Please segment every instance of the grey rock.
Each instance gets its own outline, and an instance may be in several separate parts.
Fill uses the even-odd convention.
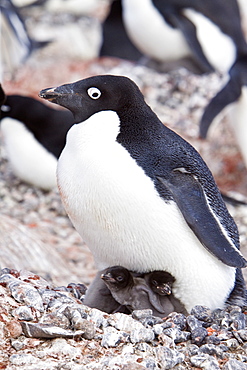
[[[9,360],[13,365],[20,366],[27,365],[25,366],[32,364],[36,364],[38,360],[37,359],[37,358],[30,354],[22,353],[18,353],[20,354],[14,354],[10,356]]]
[[[202,327],[202,322],[198,320],[195,316],[191,315],[188,316],[186,321],[188,326],[189,326],[190,330],[192,330],[199,327]]]
[[[242,330],[238,330],[238,333],[241,338],[243,341],[247,341],[247,329],[240,329]]]
[[[177,326],[180,330],[184,330],[186,327],[186,316],[184,314],[180,313],[172,312],[174,313],[169,314],[168,319],[166,322],[169,323],[169,322]]]
[[[163,321],[160,317],[154,316],[148,316],[139,320],[145,327],[152,327],[157,324],[162,323],[163,323]]]
[[[204,306],[196,305],[191,311],[191,315],[194,315],[198,320],[207,321],[205,322],[210,322],[211,320],[212,312],[208,307]]]
[[[13,311],[13,316],[19,320],[21,320],[30,321],[34,319],[34,316],[30,307],[26,306],[20,306],[14,310]]]
[[[68,318],[65,315],[58,311],[54,311],[50,313],[45,313],[47,314],[43,315],[39,322],[40,323],[45,325],[56,326],[57,326],[64,329],[68,329],[70,326],[70,322]]]
[[[144,342],[139,342],[141,343],[137,343],[135,347],[137,351],[138,350],[142,352],[146,352],[147,353],[152,351],[152,349],[150,348],[152,348],[148,343]]]
[[[200,347],[199,352],[202,353],[209,355],[215,356],[221,359],[225,358],[225,351],[222,347],[211,344],[205,344]]]
[[[164,329],[164,334],[172,338],[175,344],[181,342],[186,341],[190,338],[191,334],[192,333],[185,331],[181,331],[179,328],[175,327],[171,327],[173,328]]]
[[[107,327],[104,329],[103,338],[102,336],[101,346],[106,348],[111,347],[117,347],[120,343],[122,339],[123,336],[121,332],[112,327]]]
[[[214,324],[216,324],[220,325],[225,315],[225,312],[221,309],[217,309],[212,312],[211,318]]]
[[[130,334],[130,339],[131,343],[147,342],[150,342],[154,340],[155,339],[155,335],[153,330],[148,328],[145,328],[144,326],[136,329],[133,329]]]
[[[193,344],[192,344],[190,345],[189,345],[187,349],[189,357],[197,355],[199,351],[199,347],[197,345]]]
[[[147,317],[151,317],[152,315],[153,314],[151,309],[147,309],[143,310],[134,310],[132,313],[132,317],[137,320],[141,320],[147,318]]]
[[[205,354],[198,354],[200,355],[192,356],[190,359],[192,365],[206,370],[220,370],[220,368],[217,360],[212,356]]]
[[[229,359],[224,365],[222,368],[222,370],[247,370],[247,364],[242,362],[235,359]]]
[[[175,366],[184,361],[185,357],[183,354],[175,350],[173,350],[167,347],[160,347],[155,350],[158,362],[161,364],[163,370],[169,369],[171,369]]]
[[[207,330],[203,327],[199,326],[200,327],[197,327],[192,330],[191,331],[191,340],[194,344],[198,345],[202,344],[205,339],[206,338],[208,334]]]
[[[142,362],[142,366],[143,364],[144,366],[145,367],[143,368],[152,370],[159,369],[161,368],[160,365],[154,358],[150,357],[151,358],[144,358]],[[127,368],[124,370],[129,370],[129,368]]]
[[[239,343],[237,339],[233,338],[232,339],[228,339],[226,342],[226,345],[229,349],[234,350],[238,348],[239,347]]]
[[[42,298],[37,290],[31,285],[27,283],[25,283],[17,279],[13,279],[9,281],[7,285],[10,290],[11,294],[16,301],[27,305],[35,308],[41,312],[44,312],[44,308]]]
[[[98,328],[102,327],[106,327],[109,325],[108,321],[109,315],[97,309],[93,308],[94,309],[91,309],[88,315],[89,320],[93,322]]]
[[[13,339],[11,341],[11,346],[17,351],[21,350],[26,345],[23,343],[24,342],[19,340]]]
[[[209,335],[211,336],[207,336],[205,339],[206,343],[211,344],[218,345],[221,341],[221,339],[216,335]]]
[[[84,331],[81,330],[75,331],[67,329],[68,330],[59,327],[46,324],[34,323],[26,322],[22,322],[22,328],[24,333],[27,337],[40,338],[56,338],[60,337],[63,338],[75,338],[83,336],[84,332]]]
[[[239,311],[238,315],[234,315],[236,316],[233,320],[231,326],[234,330],[240,330],[245,329],[246,325],[246,322],[244,313],[240,312]]]

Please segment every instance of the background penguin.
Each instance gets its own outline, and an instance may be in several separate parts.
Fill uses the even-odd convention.
[[[8,95],[5,101],[1,108],[1,130],[8,158],[15,175],[26,182],[46,190],[56,187],[56,175],[57,159],[65,145],[66,137],[67,132],[74,122],[73,116],[70,111],[53,109],[39,101],[30,97],[18,95]]]
[[[133,276],[130,271],[120,266],[113,266],[102,271],[101,277],[109,289],[112,295],[118,303],[119,302],[122,306],[126,306],[131,312],[134,310],[147,309],[151,308],[154,316],[163,317],[174,311],[174,307],[167,296],[163,298],[161,303],[160,295],[154,292],[150,286],[146,282],[144,278],[142,277]]]
[[[200,138],[206,138],[210,126],[213,122],[220,119],[225,112],[226,106],[228,110],[228,118],[234,133],[246,166],[247,168],[247,56],[243,56],[238,59],[229,71],[229,76],[228,80],[224,86],[209,103],[205,109],[200,122]]]
[[[237,291],[238,302],[245,303],[245,286],[240,269],[236,280],[236,270],[246,266],[246,262],[239,250],[239,238],[237,228],[224,203],[211,173],[199,154],[190,144],[164,125],[145,102],[142,94],[133,81],[123,76],[106,75],[93,77],[55,88],[41,90],[40,96],[73,111],[76,124],[72,126],[67,135],[67,141],[58,163],[58,184],[62,200],[72,222],[92,252],[99,270],[118,264],[134,272],[145,273],[155,270],[163,270],[172,274],[176,280],[173,287],[173,295],[183,303],[188,313],[195,304],[205,305],[212,309],[223,307],[232,291]]]
[[[51,41],[36,41],[30,37],[26,28],[25,23],[20,13],[18,8],[13,4],[11,0],[5,0],[0,2],[1,24],[1,33],[0,37],[1,43],[0,66],[0,77],[4,70],[8,72],[13,73],[15,69],[25,62],[32,52],[47,45]]]
[[[221,72],[227,72],[234,62],[237,55],[243,54],[247,52],[247,47],[241,26],[241,20],[237,0],[231,0],[227,1],[221,0],[135,0],[122,0],[123,10],[123,18],[126,29],[129,36],[132,41],[142,53],[156,60],[163,61],[180,59],[185,57],[192,56],[203,72],[210,72],[215,69]]]
[[[99,55],[102,56],[110,56],[130,60],[134,61],[138,61],[143,55],[133,44],[130,40],[127,34],[123,23],[122,14],[122,5],[120,0],[114,0],[111,4],[109,13],[104,21],[102,25],[102,43]]]

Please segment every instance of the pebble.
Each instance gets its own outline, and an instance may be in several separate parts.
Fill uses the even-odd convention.
[[[162,364],[162,368],[165,370],[167,369],[171,369],[175,366],[183,361],[185,357],[183,354],[178,351],[174,350],[164,346],[165,347],[160,347],[155,350],[158,361]]]
[[[121,332],[112,327],[108,327],[106,328],[105,328],[101,343],[102,347],[108,348],[109,347],[117,347],[118,344],[120,344],[122,337],[122,336]]]
[[[12,297],[12,307],[10,311],[2,309],[0,324],[0,340],[6,336],[11,339],[11,347],[19,353],[10,356],[12,365],[28,368],[35,367],[37,358],[45,361],[48,352],[57,358],[66,353],[78,360],[82,354],[82,350],[69,343],[82,343],[86,342],[89,357],[101,351],[117,351],[98,363],[90,361],[84,369],[102,369],[103,364],[118,370],[121,363],[122,369],[131,363],[133,369],[169,369],[184,370],[191,366],[209,370],[216,370],[221,368],[225,370],[245,369],[247,362],[246,350],[247,346],[247,339],[246,316],[245,311],[238,307],[228,307],[223,310],[210,311],[207,307],[197,306],[191,310],[191,314],[187,316],[177,313],[171,313],[164,319],[153,317],[151,310],[138,310],[129,315],[121,313],[109,314],[83,305],[84,288],[79,286],[79,291],[74,287],[54,287],[44,280],[26,271],[21,273],[15,270],[5,269],[0,271],[1,287],[1,296]],[[51,344],[46,349],[39,347],[41,342],[32,343],[33,347],[37,346],[37,356],[26,356],[25,350],[27,343],[23,339],[29,340],[44,341],[49,339]],[[85,370],[74,363],[67,362],[65,367],[72,370]],[[241,347],[243,352],[238,353]],[[44,369],[49,368],[45,364]]]
[[[229,359],[231,360],[227,361],[222,368],[222,370],[247,370],[247,364],[244,364],[243,362],[233,359]]]

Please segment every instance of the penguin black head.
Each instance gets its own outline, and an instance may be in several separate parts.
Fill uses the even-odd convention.
[[[96,112],[110,110],[117,112],[118,114],[122,111],[131,106],[140,104],[140,99],[144,100],[144,99],[139,89],[135,83],[127,77],[110,75],[101,75],[92,77],[69,84],[65,84],[55,88],[48,88],[40,91],[39,96],[45,99],[69,109],[73,113],[76,123],[82,122],[87,119]]]
[[[175,279],[170,273],[163,271],[155,271],[146,275],[146,278],[149,285],[154,292],[160,295],[170,295],[172,292],[172,284],[175,280]]]
[[[116,289],[123,289],[130,285],[130,288],[133,284],[133,278],[130,272],[126,268],[119,266],[114,266],[109,268],[108,268],[102,272],[101,277],[104,282],[110,287]]]

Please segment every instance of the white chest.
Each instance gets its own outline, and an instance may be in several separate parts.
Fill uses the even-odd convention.
[[[68,133],[66,146],[60,157],[58,167],[58,184],[65,207],[75,227],[91,250],[100,269],[115,265],[121,265],[131,270],[136,271],[166,270],[176,277],[177,283],[174,289],[174,293],[179,298],[186,297],[187,309],[192,307],[195,303],[207,304],[211,307],[222,306],[224,300],[233,286],[234,282],[235,269],[226,266],[210,255],[200,243],[188,226],[174,203],[168,205],[159,196],[151,180],[129,155],[126,149],[115,141],[118,131],[118,118],[115,112],[102,112],[96,114],[83,123],[73,126]],[[100,124],[96,119],[100,117]]]
[[[2,132],[7,154],[12,168],[16,176],[26,182],[46,190],[53,189],[56,185],[56,174],[57,160],[54,155],[50,153],[36,140],[34,136],[20,121],[6,117],[1,122],[1,132]]]
[[[192,9],[186,9],[184,12],[187,17],[193,22],[196,27],[197,37],[199,41],[204,53],[208,60],[215,69],[223,73],[228,71],[234,62],[236,57],[236,49],[235,45],[233,41],[230,37],[225,34],[221,32],[220,28],[217,26],[206,17]]]
[[[146,55],[157,60],[163,61],[168,60],[176,60],[190,55],[190,50],[181,32],[177,29],[173,28],[165,22],[163,17],[153,5],[151,0],[123,0],[123,18],[126,29],[129,36],[135,45]]]

